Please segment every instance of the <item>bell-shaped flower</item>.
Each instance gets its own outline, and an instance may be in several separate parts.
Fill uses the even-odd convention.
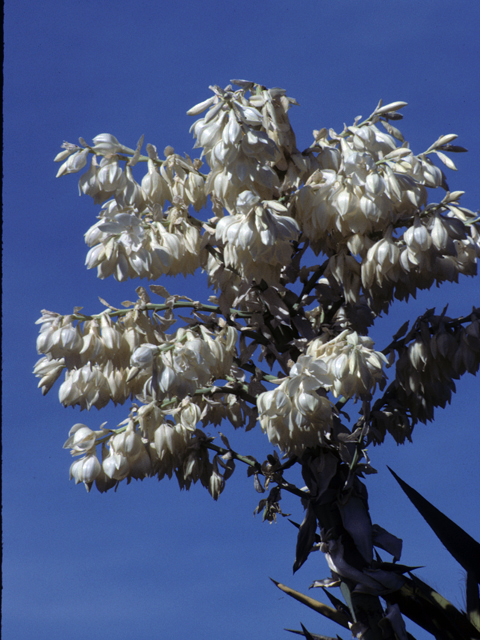
[[[110,478],[118,481],[122,480],[128,476],[130,472],[130,465],[127,457],[122,454],[116,453],[111,449],[109,453],[102,461],[102,468],[106,476]]]
[[[80,455],[95,449],[97,434],[88,427],[81,423],[77,423],[69,430],[69,437],[63,446],[63,448],[71,448],[71,455]]]
[[[103,158],[101,162],[96,176],[100,189],[105,192],[114,192],[123,189],[126,184],[126,179],[125,174],[119,164],[119,159],[115,156]]]
[[[111,440],[111,447],[115,453],[124,455],[128,459],[134,459],[140,454],[144,447],[140,435],[134,429],[132,424],[130,424],[125,431],[114,436]]]
[[[65,367],[65,361],[63,358],[58,360],[46,357],[42,357],[36,364],[33,371],[35,376],[40,378],[38,386],[42,391],[42,395],[46,395],[60,376]]]
[[[385,381],[384,365],[388,364],[387,358],[381,353],[373,349],[374,343],[372,339],[366,336],[361,336],[347,329],[333,339],[324,343],[321,338],[314,340],[307,349],[307,354],[315,358],[320,358],[325,364],[329,373],[332,377],[333,383],[332,393],[336,396],[355,397],[374,392],[378,383],[382,389]]]
[[[94,145],[93,150],[97,153],[108,157],[124,151],[125,147],[119,143],[119,142],[114,135],[105,133],[104,134],[100,134],[93,138]]]
[[[89,492],[92,484],[101,472],[102,468],[97,456],[93,453],[92,453],[76,461],[71,465],[69,473],[70,480],[74,479],[76,484],[83,482],[85,485],[87,492]]]

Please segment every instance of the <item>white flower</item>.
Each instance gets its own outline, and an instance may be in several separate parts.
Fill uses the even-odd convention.
[[[146,368],[152,366],[153,361],[155,356],[158,352],[159,348],[158,346],[153,344],[145,343],[138,347],[134,352],[131,357],[131,361],[130,362],[131,366],[137,367],[141,369]]]
[[[316,392],[312,387],[312,381],[300,375],[288,378],[279,385],[276,389],[260,394],[257,399],[260,425],[271,443],[278,446],[280,450],[288,454],[301,454],[305,448],[318,446],[325,443],[328,439],[332,425],[333,405],[326,397]],[[313,386],[319,385],[316,380]]]
[[[144,447],[140,435],[134,431],[133,426],[130,424],[125,431],[117,434],[110,441],[112,449],[116,454],[120,454],[126,457],[130,461],[136,458],[142,451]]]
[[[154,162],[150,158],[148,161],[148,173],[143,178],[141,182],[141,187],[143,194],[143,196],[148,203],[154,204],[158,204],[163,208],[165,201],[171,199],[170,189],[167,183],[160,173]]]
[[[154,439],[155,449],[159,459],[163,464],[168,463],[173,467],[178,465],[182,460],[192,436],[191,431],[187,429],[181,424],[174,425],[170,423],[163,423],[156,428],[154,435]]]
[[[397,244],[393,238],[393,228],[389,227],[384,237],[373,245],[368,251],[366,258],[362,263],[361,270],[362,285],[366,291],[375,284],[382,286],[385,279],[395,282],[399,279],[401,269],[399,264],[400,250]]]
[[[356,332],[347,329],[333,339],[324,343],[321,337],[315,340],[307,348],[307,354],[316,359],[321,359],[326,366],[333,381],[332,392],[334,396],[355,397],[374,392],[378,383],[382,389],[385,382],[385,376],[382,365],[388,364],[387,358],[381,353],[373,349],[374,343],[372,339],[366,336],[361,336]]]
[[[145,232],[141,220],[133,214],[121,213],[114,216],[113,220],[101,223],[98,228],[101,232],[105,233],[107,238],[118,235],[117,242],[125,247],[128,253],[138,251],[142,246],[145,236]]]
[[[58,171],[56,177],[72,173],[78,172],[86,165],[89,152],[89,148],[76,151],[71,155],[68,158],[61,166]]]
[[[69,437],[63,446],[63,448],[70,448],[72,455],[78,455],[89,452],[95,449],[97,434],[88,427],[81,423],[76,423],[70,430]]]
[[[194,431],[198,422],[200,421],[202,412],[199,406],[193,403],[194,402],[189,402],[182,410],[180,414],[180,422],[186,429],[190,431]]]
[[[102,464],[102,469],[107,477],[115,480],[120,481],[127,477],[130,473],[130,464],[126,456],[120,453],[116,453],[111,447],[109,452],[105,448]]]
[[[294,219],[282,214],[287,213],[287,209],[279,203],[274,201],[267,201],[260,205],[260,198],[249,191],[243,191],[237,199],[237,207],[242,213],[222,218],[217,225],[216,232],[216,239],[224,243],[224,253],[226,266],[231,266],[241,274],[245,279],[270,282],[276,281],[282,267],[289,263],[293,251],[292,244],[299,236],[300,230]]]
[[[69,473],[70,480],[75,479],[75,485],[83,481],[88,493],[93,482],[101,472],[102,468],[100,462],[95,454],[92,453],[76,461],[71,465]]]
[[[295,378],[302,377],[304,386],[306,384],[306,380],[311,380],[311,384],[308,385],[310,390],[314,390],[320,387],[329,388],[332,386],[332,379],[324,362],[319,359],[315,359],[309,355],[302,355],[292,367],[290,371],[290,377]]]
[[[40,380],[37,387],[42,389],[42,394],[45,395],[50,390],[61,374],[65,367],[65,361],[63,358],[58,360],[56,359],[51,359],[47,357],[42,357],[36,364],[34,368],[34,375],[40,378]]]
[[[110,156],[121,152],[125,149],[113,135],[105,133],[106,134],[100,134],[93,138],[94,145],[93,150],[101,155]]]
[[[96,177],[99,186],[102,191],[109,192],[115,192],[124,188],[126,184],[126,179],[125,174],[119,164],[119,159],[115,156],[103,158],[102,157]]]
[[[101,408],[107,405],[111,398],[111,390],[107,378],[104,373],[103,367],[97,364],[92,364],[90,362],[80,368],[71,370],[66,372],[65,379],[59,389],[59,400],[65,406],[73,406],[78,405],[83,409],[89,409],[93,406]],[[125,401],[126,397],[121,400]]]

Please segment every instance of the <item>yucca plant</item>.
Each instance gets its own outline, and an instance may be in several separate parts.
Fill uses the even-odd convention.
[[[476,214],[460,205],[461,191],[449,191],[445,175],[432,158],[454,170],[454,163],[446,154],[466,151],[453,143],[456,134],[442,135],[424,152],[415,155],[395,125],[406,102],[379,103],[367,119],[357,118],[340,132],[324,128],[314,130],[312,143],[300,152],[287,112],[298,103],[283,90],[237,79],[224,89],[213,85],[211,96],[187,112],[197,118],[191,128],[200,157],[181,156],[167,145],[162,158],[153,144],[128,147],[111,134],[99,134],[92,142],[65,143],[56,160],[62,163],[57,176],[77,173],[91,163],[79,181],[79,189],[101,207],[97,221],[85,234],[88,268],[96,268],[99,278],[131,279],[146,278],[153,284],[136,287],[136,299],[117,306],[103,300],[101,312],[88,316],[79,306],[66,315],[43,310],[37,347],[41,357],[34,369],[46,394],[64,372],[58,395],[62,404],[87,409],[130,403],[129,413],[117,429],[75,423],[64,446],[78,459],[70,467],[71,480],[104,493],[134,479],[176,477],[182,490],[200,482],[217,500],[239,461],[247,465],[256,490],[264,495],[255,511],[271,522],[281,513],[281,494],[287,490],[301,499],[306,515],[299,527],[294,570],[298,570],[317,546],[324,554],[333,576],[313,586],[325,588],[331,607],[277,585],[365,640],[407,639],[402,612],[442,639],[478,637],[478,546],[402,482],[404,488],[447,547],[467,570],[467,612],[464,616],[400,564],[401,540],[371,521],[364,477],[374,472],[365,449],[392,436],[398,444],[411,439],[415,425],[433,420],[434,410],[450,401],[458,377],[477,371],[480,364],[480,309],[455,318],[431,308],[410,324],[394,327],[392,341],[379,348],[370,335],[372,326],[383,321],[393,304],[444,282],[475,274],[480,245],[480,225]],[[263,461],[233,450],[224,434],[219,445],[209,430],[223,423],[248,429],[258,426],[266,434]],[[165,277],[206,273],[205,298],[194,300],[165,289]],[[306,487],[297,486],[287,478],[292,467],[300,468]],[[343,603],[328,590],[336,585],[341,589]],[[393,556],[387,563],[378,556],[377,547]],[[139,183],[133,176],[140,166],[147,167]],[[429,202],[429,192],[440,194],[437,202]]]

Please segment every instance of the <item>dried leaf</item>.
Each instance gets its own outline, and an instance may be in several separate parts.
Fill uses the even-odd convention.
[[[99,296],[99,300],[101,303],[102,304],[108,308],[113,311],[117,311],[120,310],[106,302],[102,297]]]
[[[265,490],[262,485],[259,479],[259,474],[258,472],[254,472],[254,484],[255,490],[259,493],[265,493]]]
[[[337,587],[340,585],[340,580],[332,577],[327,578],[320,580],[316,580],[310,585],[309,589],[314,588],[321,588],[323,589]],[[330,598],[330,594],[326,591],[325,592]]]
[[[161,285],[149,285],[149,288],[151,292],[162,297],[166,299],[170,297],[170,293],[166,290],[166,288]]]
[[[398,330],[394,335],[393,338],[394,340],[398,340],[403,337],[406,333],[408,329],[409,325],[409,321],[407,320]]]
[[[138,286],[135,290],[140,299],[143,303],[147,304],[151,302],[150,296],[148,294],[144,286]]]
[[[373,543],[375,546],[386,551],[397,561],[400,559],[402,550],[403,543],[401,539],[395,536],[376,524],[372,525]]]
[[[224,469],[223,478],[225,481],[229,479],[233,473],[235,469],[235,464],[233,458],[231,457],[231,453],[221,456],[215,456],[216,462]]]
[[[223,443],[227,449],[231,449],[229,442],[227,438],[223,433],[219,432],[219,434]]]
[[[141,147],[143,146],[144,136],[145,135],[142,135],[137,144],[134,154],[127,164],[133,167],[138,161],[140,157],[141,153]]]

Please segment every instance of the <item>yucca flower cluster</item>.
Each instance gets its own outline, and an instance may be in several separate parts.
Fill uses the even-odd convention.
[[[332,387],[332,379],[323,363],[305,354],[300,357],[286,378],[274,390],[265,392],[259,395],[257,401],[260,425],[272,444],[289,454],[300,454],[308,447],[316,447],[322,444],[328,444],[333,423],[333,404],[326,396],[325,389]]]
[[[233,327],[225,327],[223,331],[214,338],[203,326],[198,331],[178,329],[174,340],[170,340],[161,346],[147,343],[136,349],[131,358],[132,369],[127,379],[133,379],[138,376],[143,383],[142,392],[139,397],[145,402],[168,396],[183,398],[194,393],[199,388],[204,386],[211,380],[227,377],[233,363],[237,334]]]
[[[300,356],[291,369],[288,377],[283,380],[276,389],[260,394],[257,401],[260,423],[272,444],[277,445],[282,451],[298,455],[307,448],[330,444],[333,438],[332,431],[334,424],[333,418],[336,413],[333,403],[327,396],[327,392],[331,392],[334,397],[356,398],[375,393],[377,384],[383,389],[386,380],[383,366],[388,363],[385,355],[373,349],[373,340],[365,336],[360,336],[355,332],[345,330],[329,341],[319,338],[312,341],[306,351],[306,355]]]
[[[89,152],[93,155],[89,170],[79,179],[79,193],[89,195],[99,204],[103,203],[99,216],[100,220],[88,230],[85,236],[86,243],[91,247],[86,259],[87,268],[97,268],[98,277],[103,279],[112,275],[121,282],[131,278],[158,278],[163,275],[191,274],[207,259],[200,246],[200,234],[198,228],[190,223],[188,217],[188,208],[191,204],[197,211],[206,204],[205,178],[197,171],[201,163],[176,155],[171,147],[167,147],[165,160],[160,160],[154,145],[147,145],[147,157],[141,157],[147,161],[148,170],[140,185],[134,178],[132,169],[140,158],[139,147],[136,152],[122,145],[112,134],[100,134],[93,139],[94,144],[83,149],[75,145],[65,144],[66,149],[57,156],[57,162],[67,158],[58,172],[58,176],[79,171],[85,166]],[[135,154],[129,160],[124,154]]]
[[[216,240],[223,243],[225,266],[230,267],[247,282],[264,280],[272,284],[278,281],[282,267],[289,263],[293,252],[292,243],[298,239],[300,231],[296,221],[287,215],[288,208],[274,200],[262,202],[260,197],[249,191],[244,191],[238,196],[233,215],[226,216],[220,219],[216,227]]]
[[[130,278],[157,278],[163,275],[173,275],[193,273],[201,264],[202,254],[200,247],[200,235],[198,229],[186,222],[186,212],[184,206],[178,206],[170,212],[172,217],[176,216],[174,224],[166,225],[161,221],[146,221],[130,210],[119,213],[118,205],[110,200],[104,208],[105,213],[101,220],[85,234],[86,243],[92,247],[86,257],[86,268],[97,268],[98,277],[103,279],[112,275],[119,281],[124,281]]]
[[[396,366],[397,397],[411,417],[412,421],[422,421],[433,420],[435,406],[443,407],[451,401],[452,394],[455,390],[455,381],[467,372],[475,374],[480,365],[480,327],[478,309],[470,315],[471,321],[462,326],[452,326],[452,319],[447,317],[433,317],[429,322],[425,321],[426,326],[430,325],[434,330],[424,331],[421,326],[413,339],[399,357]]]
[[[307,354],[316,360],[323,362],[332,380],[331,391],[335,397],[343,396],[347,398],[357,398],[376,392],[377,385],[382,389],[385,385],[386,379],[383,367],[389,364],[384,354],[373,349],[374,342],[369,336],[362,336],[355,332],[347,329],[331,340],[326,341],[321,338],[316,339],[308,346]]]
[[[99,430],[94,431],[80,422],[72,427],[64,447],[71,450],[72,457],[82,456],[70,466],[70,479],[74,479],[76,484],[83,482],[89,492],[94,482],[99,491],[106,491],[125,479],[142,479],[148,476],[156,476],[160,479],[167,475],[170,479],[175,473],[181,488],[186,488],[200,480],[209,491],[214,499],[218,498],[224,487],[225,482],[216,459],[211,462],[202,445],[202,434],[196,431],[196,425],[201,418],[202,412],[198,405],[191,402],[184,402],[181,407],[172,411],[174,419],[167,419],[167,412],[163,412],[153,403],[143,406],[136,416],[126,420],[126,426],[113,433],[102,425]]]
[[[59,400],[65,406],[79,406],[83,409],[100,408],[112,401],[121,404],[134,397],[162,399],[174,395],[183,398],[212,379],[221,378],[229,373],[235,352],[237,330],[226,325],[215,335],[203,326],[195,330],[180,329],[173,335],[164,334],[164,329],[172,323],[166,319],[152,318],[147,314],[133,310],[120,316],[117,322],[106,312],[92,318],[76,315],[64,316],[46,311],[38,321],[42,326],[37,343],[38,352],[45,355],[36,364],[34,372],[40,379],[39,386],[46,394],[65,370],[65,379],[59,389]]]
[[[194,396],[205,426],[228,416],[234,427],[258,417],[271,442],[288,455],[321,445],[337,449],[335,428],[340,419],[331,399],[368,401],[386,386],[386,352],[376,351],[367,331],[380,312],[387,312],[394,298],[404,299],[433,284],[475,273],[480,248],[479,227],[474,214],[460,205],[461,191],[448,191],[438,203],[428,203],[429,190],[447,189],[444,173],[431,160],[436,157],[451,170],[455,166],[445,152],[464,150],[452,145],[456,135],[443,135],[423,153],[415,154],[391,121],[400,119],[405,102],[381,104],[363,121],[359,118],[339,133],[325,128],[314,131],[314,143],[300,153],[288,116],[289,107],[298,104],[283,91],[238,79],[224,89],[212,85],[212,96],[189,110],[189,115],[200,116],[191,127],[201,158],[180,157],[167,145],[162,160],[151,143],[142,156],[143,136],[134,149],[122,144],[111,134],[98,134],[90,146],[81,137],[79,145],[67,143],[55,160],[61,162],[59,177],[87,169],[79,180],[79,190],[101,205],[98,221],[85,234],[88,268],[96,268],[99,277],[159,279],[163,275],[190,274],[204,268],[217,296],[210,306],[192,301],[193,313],[204,307],[209,314],[167,333],[178,320],[173,311],[180,298],[171,296],[162,316],[142,298],[125,311],[107,310],[97,315],[43,313],[37,348],[42,357],[34,368],[44,394],[66,373],[58,393],[62,404],[88,409],[135,399],[141,409],[170,402],[173,413],[183,399]],[[389,351],[389,363],[397,358],[395,399],[389,398],[372,419],[371,431],[391,432],[433,415],[433,407],[444,404],[455,377],[478,367],[474,321],[467,327],[460,324],[446,362],[436,371],[442,356],[431,356],[420,369],[404,352]],[[253,374],[256,358],[282,370],[275,389],[268,391],[269,373]],[[301,265],[310,248],[325,259],[317,266]],[[213,216],[207,220],[197,217],[210,199]],[[436,392],[427,390],[437,374],[445,381]],[[132,174],[143,164],[147,172],[138,182]],[[424,335],[419,346],[409,350],[430,350]]]
[[[442,135],[424,152],[416,154],[392,122],[400,120],[404,102],[380,103],[367,119],[357,118],[340,133],[324,128],[313,131],[313,143],[300,152],[287,114],[296,101],[283,90],[237,79],[225,88],[211,86],[213,95],[187,112],[197,118],[191,128],[200,157],[180,156],[168,145],[161,159],[154,144],[127,147],[110,134],[99,134],[92,142],[66,143],[55,160],[62,163],[57,176],[81,172],[78,189],[100,206],[97,222],[86,231],[87,267],[97,269],[98,278],[148,279],[150,292],[164,300],[153,303],[145,288],[137,287],[138,299],[117,308],[102,300],[105,310],[89,316],[78,307],[66,315],[43,310],[37,344],[40,359],[33,369],[44,395],[65,374],[58,391],[61,404],[88,410],[131,401],[128,417],[114,428],[75,423],[64,446],[77,458],[70,467],[70,479],[103,492],[133,479],[175,477],[182,489],[199,482],[217,499],[239,460],[248,466],[258,492],[265,494],[257,508],[270,523],[281,513],[281,491],[289,491],[301,498],[307,512],[299,530],[294,568],[298,569],[315,547],[323,551],[333,576],[317,586],[343,585],[351,595],[378,596],[401,590],[406,580],[403,567],[378,560],[374,545],[400,560],[401,541],[371,522],[363,476],[373,472],[365,447],[382,443],[388,433],[399,443],[411,438],[415,424],[433,420],[435,409],[450,402],[457,380],[466,373],[475,374],[480,366],[480,311],[476,308],[457,318],[433,310],[397,329],[390,344],[376,345],[368,332],[387,315],[395,299],[408,299],[420,290],[476,274],[480,247],[479,216],[461,205],[462,191],[450,191],[436,159],[449,169],[456,168],[447,153],[466,151],[454,144],[455,134]],[[226,436],[213,430],[225,424],[252,430],[258,423],[275,450],[262,462],[233,450]],[[171,294],[157,281],[164,276],[196,274],[203,270],[215,294],[205,302]],[[393,625],[399,638],[403,636],[400,608],[391,602],[385,612],[375,599],[380,626]],[[283,475],[297,463],[307,486],[299,489]],[[351,629],[360,638],[365,630],[352,612]]]
[[[331,280],[344,288],[347,301],[353,304],[359,302],[363,293],[375,311],[387,308],[394,298],[403,299],[415,294],[415,290],[429,288],[434,282],[457,281],[459,274],[472,275],[479,252],[478,233],[472,224],[477,216],[460,206],[458,200],[463,192],[448,192],[440,204],[427,205],[427,188],[443,187],[445,180],[442,171],[434,165],[429,156],[435,153],[450,168],[456,167],[441,150],[452,145],[455,135],[441,136],[424,154],[414,155],[397,129],[393,130],[394,136],[380,131],[375,124],[385,112],[397,111],[406,104],[398,102],[379,108],[363,124],[347,127],[340,135],[331,130],[329,140],[325,129],[317,133],[313,148],[321,150],[315,158],[319,166],[296,193],[293,206],[294,215],[316,252],[325,252],[330,259],[325,273]],[[403,144],[399,147],[394,137]]]
[[[266,201],[278,196],[282,185],[277,169],[287,172],[286,182],[296,180],[299,169],[303,171],[307,165],[296,148],[294,135],[289,122],[287,111],[296,101],[288,97],[283,89],[268,89],[259,87],[248,99],[245,94],[254,87],[253,82],[235,81],[241,88],[235,92],[230,85],[224,90],[217,86],[210,87],[215,95],[187,111],[190,116],[198,115],[206,110],[206,115],[195,122],[191,129],[196,139],[195,147],[202,147],[202,154],[211,169],[206,184],[207,193],[213,193],[227,209],[232,210],[239,195],[244,191],[253,191]]]

